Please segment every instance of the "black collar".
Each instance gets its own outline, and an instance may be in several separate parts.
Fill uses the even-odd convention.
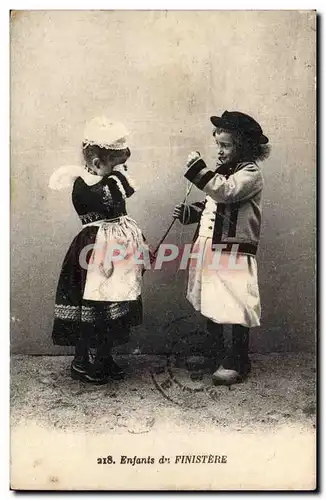
[[[225,176],[229,176],[233,174],[236,168],[238,163],[236,162],[230,162],[221,165],[217,165],[215,172]]]

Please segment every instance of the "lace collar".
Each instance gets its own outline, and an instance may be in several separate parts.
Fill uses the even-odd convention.
[[[96,184],[101,181],[103,177],[91,171],[87,168],[81,166],[73,165],[66,165],[58,168],[51,176],[49,181],[49,185],[50,189],[57,190],[66,189],[72,187],[75,180],[79,177],[81,177],[87,185],[91,186]]]

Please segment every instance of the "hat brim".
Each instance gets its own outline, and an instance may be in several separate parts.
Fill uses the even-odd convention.
[[[237,126],[233,123],[228,121],[227,119],[222,117],[213,116],[209,118],[211,119],[210,120],[213,125],[218,128],[224,128],[227,130],[236,130]],[[270,141],[269,140],[265,135],[261,134],[259,137],[259,143],[262,144],[266,144]]]

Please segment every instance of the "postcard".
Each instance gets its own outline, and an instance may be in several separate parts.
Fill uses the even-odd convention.
[[[11,427],[10,488],[14,490],[173,491],[312,491],[317,488],[316,463],[316,80],[316,10],[188,10],[14,10],[10,12],[11,282]]]

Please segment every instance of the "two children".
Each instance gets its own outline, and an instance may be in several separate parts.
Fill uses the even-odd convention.
[[[104,118],[93,120],[86,128],[83,146],[85,168],[73,167],[55,172],[49,185],[56,189],[72,184],[72,201],[84,227],[71,244],[63,264],[56,296],[53,342],[58,345],[75,345],[75,356],[71,366],[71,376],[90,383],[104,384],[111,378],[120,378],[124,375],[111,356],[112,347],[127,341],[130,327],[141,323],[142,313],[141,292],[142,266],[115,265],[102,258],[109,241],[138,248],[146,246],[141,232],[136,223],[127,215],[125,200],[135,192],[124,165],[131,153],[126,143],[127,130],[120,124],[113,124]],[[249,329],[260,324],[260,301],[258,288],[256,255],[259,239],[261,219],[261,195],[263,184],[261,172],[255,161],[268,157],[267,139],[258,123],[251,117],[242,113],[225,111],[221,117],[211,117],[217,149],[217,167],[214,172],[208,169],[199,153],[192,153],[188,158],[186,178],[206,194],[205,201],[186,206],[181,204],[175,208],[173,215],[185,224],[198,223],[192,254],[193,258],[189,267],[187,300],[207,318],[207,330],[214,335],[218,365],[213,377],[214,384],[232,384],[242,380],[250,373],[249,344]],[[226,354],[224,346],[223,324],[232,324],[232,349]],[[80,256],[88,245],[95,246],[85,266],[81,265]],[[95,363],[90,363],[88,355],[90,347],[96,347]],[[221,254],[220,265],[211,267],[217,252]],[[230,264],[236,254],[236,266]]]

